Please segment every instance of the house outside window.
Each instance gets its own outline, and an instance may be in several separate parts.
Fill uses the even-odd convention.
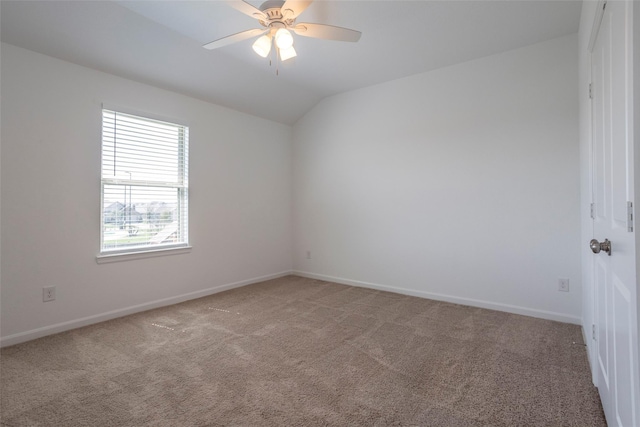
[[[103,109],[102,116],[101,203],[101,244],[100,255],[112,255],[155,251],[188,246],[188,127],[182,125],[110,110]]]

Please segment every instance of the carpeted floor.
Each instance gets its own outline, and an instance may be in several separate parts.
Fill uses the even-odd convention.
[[[592,384],[582,335],[578,326],[303,278],[288,276],[168,307],[145,312],[2,349],[0,362],[1,388],[1,420],[3,426],[387,426],[605,426],[596,388]]]

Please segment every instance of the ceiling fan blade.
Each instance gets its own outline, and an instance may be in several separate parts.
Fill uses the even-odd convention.
[[[361,32],[355,30],[323,24],[301,23],[289,28],[297,34],[301,36],[332,40],[353,42],[357,42],[361,36]]]
[[[252,5],[248,3],[243,0],[231,0],[226,2],[227,4],[244,14],[257,19],[267,19],[267,16],[260,10]]]
[[[313,0],[288,0],[281,6],[281,12],[286,19],[294,19],[299,15],[311,4]]]
[[[234,43],[253,37],[261,35],[267,32],[269,29],[252,29],[245,31],[241,32],[221,38],[206,44],[202,46],[207,49],[214,49],[218,48]]]

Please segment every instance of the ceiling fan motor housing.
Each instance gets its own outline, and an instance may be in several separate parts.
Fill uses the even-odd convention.
[[[267,16],[267,20],[263,19],[259,19],[259,21],[262,25],[266,27],[285,28],[293,25],[295,21],[295,18],[290,19],[286,19],[281,8],[286,3],[282,0],[269,0],[260,5],[260,10]]]

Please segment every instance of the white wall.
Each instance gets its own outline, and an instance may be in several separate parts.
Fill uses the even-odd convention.
[[[2,222],[1,227],[2,266],[1,303],[1,337],[4,345],[152,306],[206,294],[224,288],[291,271],[291,128],[169,92],[71,64],[3,43],[1,51]],[[190,125],[190,224],[192,253],[98,265],[95,258],[99,250],[101,102],[125,107],[183,121]],[[42,303],[42,286],[57,286],[57,298],[55,302]]]
[[[328,98],[304,117],[293,129],[293,154],[289,127],[3,44],[1,51],[1,244],[0,335],[4,345],[147,308],[290,272],[293,245],[294,268],[305,275],[579,323],[582,299],[580,262],[577,40],[576,35]],[[102,102],[183,121],[190,125],[190,170],[191,253],[108,264],[96,264],[99,241],[100,111]],[[42,304],[42,286],[57,286],[57,301]],[[557,292],[557,277],[571,278],[571,293]]]
[[[327,98],[294,126],[293,184],[294,190],[294,269],[305,275],[382,288],[548,318],[580,323],[582,301],[580,255],[578,100],[578,37],[573,35],[513,51]],[[571,292],[558,292],[558,277],[571,279]]]

